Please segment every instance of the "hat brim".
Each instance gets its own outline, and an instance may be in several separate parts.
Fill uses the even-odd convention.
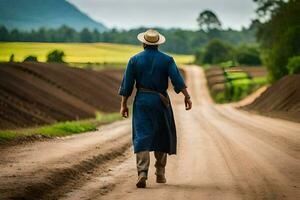
[[[149,42],[144,38],[145,32],[141,32],[143,33],[139,33],[137,37],[137,38],[139,41],[148,45],[159,45],[165,43],[166,40],[164,36],[160,34],[159,35],[159,40],[157,42],[153,43]]]

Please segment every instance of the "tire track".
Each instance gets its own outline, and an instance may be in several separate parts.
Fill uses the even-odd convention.
[[[130,130],[128,121],[118,122],[103,127],[101,132],[94,132],[62,138],[61,140],[53,140],[45,142],[36,142],[32,144],[21,145],[8,148],[0,149],[0,154],[5,156],[0,158],[0,166],[2,170],[0,173],[0,193],[3,199],[26,199],[30,200],[41,199],[58,199],[68,191],[83,184],[88,178],[94,174],[98,174],[106,170],[111,165],[115,164],[116,160],[120,161],[127,158],[126,152],[131,146]]]
[[[96,154],[91,158],[84,160],[79,163],[66,168],[51,171],[49,170],[46,177],[33,184],[26,185],[23,191],[9,198],[13,199],[32,200],[53,199],[57,199],[60,197],[72,188],[76,187],[81,184],[81,180],[86,173],[90,173],[91,174],[99,168],[101,168],[104,164],[123,155],[124,157],[124,153],[131,145],[130,140],[127,135],[125,138],[118,138],[118,142],[114,141],[110,143],[115,147],[103,150],[105,153]]]
[[[244,196],[244,199],[255,199],[259,198],[266,199],[280,199],[279,188],[274,187],[274,186],[266,177],[256,164],[256,162],[247,151],[246,151],[233,141],[226,137],[222,132],[211,120],[207,119],[206,115],[199,109],[198,115],[195,115],[195,119],[202,124],[204,129],[209,131],[205,132],[214,142],[220,153],[221,153],[226,165],[235,181],[237,185],[237,188],[241,191]],[[253,182],[253,179],[249,176],[255,177],[256,181],[257,182]]]

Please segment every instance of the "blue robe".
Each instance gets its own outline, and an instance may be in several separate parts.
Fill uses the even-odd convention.
[[[135,153],[148,150],[149,151],[153,151],[164,152],[170,154],[176,154],[176,147],[177,143],[176,136],[176,130],[172,108],[172,106],[166,107],[163,104],[160,98],[159,94],[139,91],[136,94],[133,105],[132,134],[133,144]],[[152,47],[147,47],[144,51],[134,56],[129,60],[119,91],[119,95],[129,97],[132,93],[135,84],[137,88],[141,87],[157,91],[169,98],[167,93],[168,83],[168,78],[170,78],[173,86],[176,93],[179,93],[182,89],[186,88],[184,81],[175,63],[173,58]]]

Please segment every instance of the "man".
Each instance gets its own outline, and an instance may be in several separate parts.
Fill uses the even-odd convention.
[[[173,86],[176,93],[183,93],[186,110],[192,109],[192,103],[183,79],[172,57],[159,51],[157,46],[165,42],[165,37],[154,30],[150,29],[145,32],[141,33],[136,37],[143,43],[144,51],[132,57],[128,63],[119,92],[122,97],[121,108],[120,112],[122,116],[127,118],[129,114],[127,105],[127,101],[133,90],[135,83],[137,91],[134,101],[132,125],[133,129],[133,142],[138,174],[138,180],[136,186],[139,188],[145,188],[150,160],[149,151],[153,151],[156,159],[155,168],[156,166],[156,183],[166,183],[165,172],[165,168],[167,160],[167,155],[176,154],[176,129],[172,109],[167,91],[168,85],[168,79],[170,78]]]

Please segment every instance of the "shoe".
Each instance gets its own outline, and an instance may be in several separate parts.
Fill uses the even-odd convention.
[[[147,178],[144,176],[140,176],[139,175],[138,180],[136,184],[136,187],[139,188],[145,188],[146,186],[146,182]]]
[[[166,183],[166,180],[165,175],[156,175],[156,182],[159,183]]]

